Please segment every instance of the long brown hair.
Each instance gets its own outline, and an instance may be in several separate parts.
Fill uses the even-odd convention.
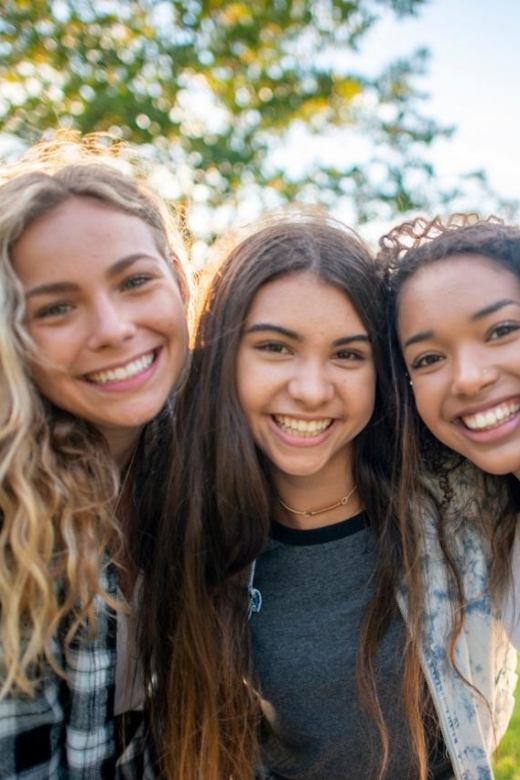
[[[374,663],[377,646],[395,613],[397,589],[404,580],[408,590],[410,630],[406,647],[403,695],[421,779],[427,776],[427,754],[423,710],[424,686],[416,650],[419,639],[423,598],[418,562],[418,533],[405,501],[399,505],[391,490],[402,463],[393,423],[395,408],[383,335],[383,279],[378,266],[357,236],[341,224],[319,213],[286,213],[261,225],[226,254],[208,273],[199,299],[190,378],[176,405],[176,460],[165,488],[167,500],[145,578],[141,637],[156,733],[163,769],[170,780],[250,780],[257,755],[256,730],[258,717],[249,652],[246,588],[249,564],[262,553],[268,538],[273,492],[268,463],[256,447],[239,404],[235,385],[236,357],[244,323],[254,298],[262,286],[279,277],[306,270],[349,295],[370,336],[377,373],[376,404],[370,423],[356,439],[354,477],[377,541],[379,562],[376,574],[376,590],[361,634],[357,675],[359,698],[379,728],[382,746],[381,778],[388,763],[389,741],[378,698]]]

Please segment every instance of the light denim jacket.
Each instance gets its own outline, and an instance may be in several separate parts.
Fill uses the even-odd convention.
[[[447,523],[447,536],[455,563],[461,575],[464,594],[464,626],[455,646],[455,669],[448,657],[449,640],[452,618],[452,602],[448,588],[445,563],[436,532],[426,508],[423,527],[422,569],[425,591],[424,644],[421,656],[422,667],[433,699],[455,776],[459,780],[490,780],[494,777],[491,756],[507,729],[514,706],[514,694],[517,681],[517,653],[508,636],[499,599],[493,601],[488,592],[491,557],[489,545],[478,528],[483,526],[483,513],[496,514],[501,501],[500,495],[490,496],[490,483],[484,484],[481,472],[466,461],[449,473],[451,493]],[[402,590],[397,600],[406,620],[406,595]],[[427,480],[429,489],[439,497],[439,484]]]
[[[435,534],[426,534],[424,552],[422,561],[425,586],[424,644],[421,656],[422,667],[431,693],[455,776],[459,780],[491,780],[493,776],[491,755],[505,732],[512,714],[517,676],[515,672],[517,657],[505,631],[500,610],[493,606],[486,590],[488,578],[488,560],[478,535],[470,523],[460,528],[452,541],[459,551],[466,603],[463,630],[457,641],[454,657],[460,676],[448,658],[448,641],[451,623],[451,603],[440,549]],[[406,596],[400,593],[399,605],[406,620]]]

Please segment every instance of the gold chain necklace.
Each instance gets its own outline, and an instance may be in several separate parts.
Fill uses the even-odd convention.
[[[310,511],[303,511],[294,509],[285,504],[280,497],[276,495],[277,500],[285,509],[294,514],[308,518],[331,511],[340,506],[345,506],[348,502],[350,498],[355,491],[357,487],[355,484],[354,487],[344,496],[337,502],[321,509]]]

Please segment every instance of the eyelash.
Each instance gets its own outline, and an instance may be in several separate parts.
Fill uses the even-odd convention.
[[[275,355],[283,355],[290,354],[290,348],[284,344],[277,342],[268,342],[260,344],[256,347],[257,350]],[[333,359],[346,362],[361,361],[366,357],[361,353],[351,350],[340,350],[334,354]]]
[[[520,329],[520,324],[512,322],[505,322],[494,326],[491,330],[489,336],[489,340],[495,340],[503,338]]]
[[[132,290],[143,286],[153,278],[152,276],[145,274],[136,274],[126,279],[125,279],[122,286],[124,289],[128,289]]]
[[[265,342],[257,345],[256,349],[263,352],[275,354],[289,354],[289,348],[285,345],[281,343],[275,342]]]
[[[440,355],[431,354],[427,354],[421,356],[413,361],[410,366],[411,370],[416,370],[429,367],[443,359]]]
[[[48,305],[37,311],[33,318],[38,319],[43,319],[49,317],[58,317],[63,316],[68,313],[73,308],[72,304],[65,302],[57,302]],[[123,290],[134,290],[146,285],[153,277],[148,274],[136,274],[124,280],[121,286]],[[65,307],[66,311],[62,311]]]
[[[44,307],[36,312],[34,316],[35,319],[43,319],[49,317],[58,317],[66,315],[72,309],[72,305],[66,302],[56,302]],[[61,310],[65,307],[66,311]]]
[[[355,360],[360,361],[365,359],[365,355],[359,352],[352,350],[340,350],[335,354],[335,358],[340,360],[353,361]]]

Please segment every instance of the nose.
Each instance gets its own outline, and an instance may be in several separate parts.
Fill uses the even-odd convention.
[[[458,354],[455,364],[452,384],[454,393],[458,395],[475,395],[496,381],[497,377],[497,369],[487,360],[483,361],[475,351],[465,351]]]
[[[299,402],[303,407],[311,409],[317,408],[331,400],[334,394],[334,388],[333,383],[328,375],[327,367],[318,361],[302,361],[295,364],[289,384],[289,391],[292,398]]]
[[[133,336],[136,331],[136,326],[134,321],[125,310],[124,306],[118,305],[108,297],[97,301],[91,312],[89,323],[90,331],[88,342],[90,349],[97,350],[117,345]]]

